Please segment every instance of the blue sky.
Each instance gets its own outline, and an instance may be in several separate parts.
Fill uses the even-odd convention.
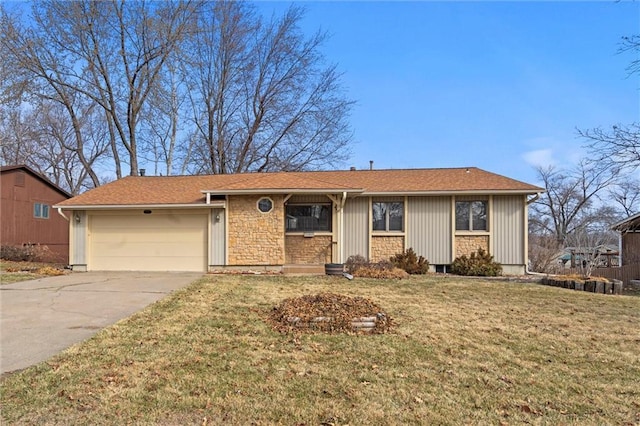
[[[569,165],[585,154],[583,141],[577,137],[575,130],[638,121],[640,116],[640,80],[638,76],[629,77],[625,69],[634,57],[631,53],[618,53],[622,36],[640,33],[640,2],[511,2],[489,1],[461,2],[361,2],[302,2],[307,11],[301,29],[309,33],[322,29],[332,35],[322,49],[328,61],[338,64],[348,96],[356,101],[351,118],[354,135],[353,155],[348,165],[366,169],[372,159],[376,168],[405,168],[474,166],[536,184],[535,165]],[[266,14],[282,13],[290,3],[262,2],[257,7]]]

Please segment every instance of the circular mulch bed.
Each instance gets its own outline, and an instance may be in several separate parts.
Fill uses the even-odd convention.
[[[354,333],[384,333],[388,331],[391,325],[391,318],[380,306],[368,299],[361,297],[351,297],[330,293],[321,293],[314,295],[308,295],[284,300],[270,312],[269,319],[274,328],[282,332],[298,331],[303,332]]]

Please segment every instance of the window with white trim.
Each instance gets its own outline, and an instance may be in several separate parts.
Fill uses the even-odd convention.
[[[373,231],[403,231],[404,217],[404,202],[372,202]]]
[[[289,232],[332,232],[331,221],[332,215],[331,208],[331,204],[318,203],[316,204],[286,204],[286,231]]]
[[[456,201],[456,230],[461,231],[488,231],[488,226],[487,214],[488,208],[488,201]]]
[[[266,197],[263,197],[258,201],[257,206],[258,210],[263,213],[267,213],[271,211],[273,208],[273,202],[270,198]]]
[[[34,217],[37,218],[48,219],[49,217],[49,205],[41,203],[34,203]]]

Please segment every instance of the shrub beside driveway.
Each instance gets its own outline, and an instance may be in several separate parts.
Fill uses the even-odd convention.
[[[2,381],[2,416],[7,423],[121,424],[126,423],[196,424],[446,424],[474,423],[629,424],[640,422],[640,396],[637,385],[640,374],[639,336],[640,298],[579,293],[537,285],[434,277],[414,277],[399,281],[357,279],[350,281],[334,277],[208,276],[44,363],[6,378]],[[391,333],[378,335],[316,334],[280,334],[263,319],[282,299],[327,291],[369,298],[385,308],[396,324]]]

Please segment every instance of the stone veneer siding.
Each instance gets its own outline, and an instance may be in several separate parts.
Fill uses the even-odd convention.
[[[404,236],[379,236],[373,235],[371,239],[371,252],[370,259],[373,263],[382,260],[387,260],[394,255],[404,251]]]
[[[306,238],[302,235],[288,235],[285,237],[286,257],[286,263],[299,265],[314,264],[322,264],[331,262],[332,246],[332,238],[330,235],[309,237]]]
[[[488,252],[489,250],[489,235],[475,235],[473,236],[470,235],[466,236],[455,236],[455,258],[465,255],[470,256],[472,252],[477,252],[478,248],[482,248]]]
[[[274,195],[268,196],[273,202],[273,209],[267,213],[260,212],[257,208],[257,201],[266,196],[229,196],[227,212],[228,216],[228,263],[233,266],[244,265],[283,265],[285,260],[284,247],[284,200],[282,195]]]

